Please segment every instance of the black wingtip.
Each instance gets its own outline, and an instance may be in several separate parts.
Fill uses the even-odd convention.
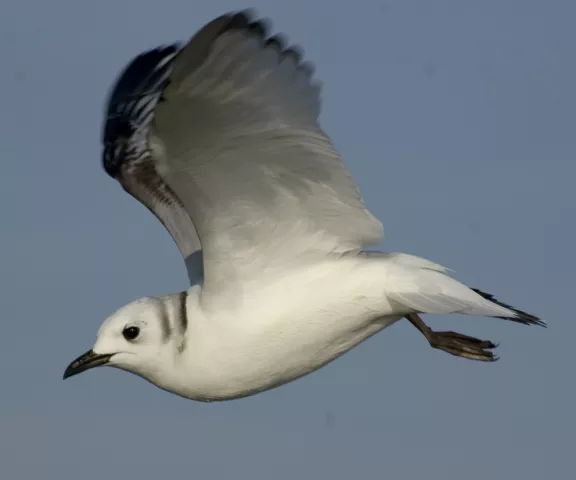
[[[538,317],[523,311],[515,308],[508,304],[502,302],[498,300],[491,294],[482,291],[478,289],[472,288],[473,291],[485,299],[497,305],[508,309],[513,311],[516,315],[515,317],[494,317],[497,318],[501,318],[512,321],[528,325],[536,325],[547,328],[546,322]]]
[[[111,90],[107,104],[107,116],[114,113],[115,107],[129,97],[142,92],[138,92],[147,84],[142,81],[148,78],[157,68],[160,63],[166,58],[177,52],[180,47],[177,43],[169,45],[161,46],[138,55],[124,68]],[[152,83],[150,78],[147,83]]]
[[[145,129],[149,127],[156,104],[161,101],[164,90],[169,81],[169,76],[173,59],[179,51],[179,44],[174,44],[153,49],[136,56],[124,69],[111,89],[106,106],[105,119],[102,131],[102,142],[104,146],[103,157],[103,165],[106,172],[113,178],[117,178],[129,153],[140,152],[147,148],[145,134]]]

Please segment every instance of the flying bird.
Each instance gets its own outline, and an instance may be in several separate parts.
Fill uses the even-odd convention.
[[[119,77],[109,96],[103,130],[103,165],[106,172],[156,216],[172,236],[183,257],[191,287],[173,295],[141,298],[119,309],[101,324],[94,347],[71,363],[64,373],[64,379],[97,366],[108,365],[139,375],[160,388],[186,398],[201,401],[219,401],[249,396],[279,386],[315,371],[383,329],[404,318],[417,328],[432,346],[456,356],[487,362],[496,360],[493,343],[454,332],[433,331],[419,314],[459,314],[494,317],[528,325],[546,325],[542,320],[497,300],[493,295],[469,287],[451,277],[445,267],[414,255],[368,250],[383,240],[383,225],[365,206],[355,183],[319,122],[321,86],[299,48],[290,45],[282,35],[271,35],[269,25],[249,10],[222,15],[204,26],[186,45],[169,45],[150,50],[134,58]]]

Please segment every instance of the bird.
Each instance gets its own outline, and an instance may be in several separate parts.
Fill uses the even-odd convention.
[[[483,362],[497,361],[494,343],[455,332],[432,330],[422,319],[423,314],[459,314],[498,318],[526,325],[547,326],[544,320],[499,301],[491,294],[461,283],[443,266],[412,254],[376,251],[384,235],[382,223],[367,209],[355,182],[319,121],[322,83],[315,78],[313,65],[305,60],[302,49],[289,43],[284,35],[272,33],[270,21],[249,10],[225,13],[205,24],[186,44],[163,45],[138,55],[121,72],[109,93],[102,131],[102,162],[105,172],[127,192],[155,215],[172,237],[183,258],[190,282],[185,290],[172,295],[142,297],[118,309],[101,324],[93,347],[68,365],[64,379],[99,366],[115,367],[141,377],[161,389],[191,400],[206,402],[223,401],[246,397],[275,388],[314,372],[394,323],[405,319],[423,335],[431,347],[455,356]]]

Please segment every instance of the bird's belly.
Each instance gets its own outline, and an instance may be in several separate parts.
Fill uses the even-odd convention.
[[[320,275],[317,282],[308,279],[299,286],[289,284],[280,289],[271,289],[266,292],[267,305],[260,308],[252,307],[241,313],[237,319],[214,333],[214,343],[203,342],[202,353],[197,356],[205,361],[199,370],[198,364],[189,372],[196,377],[193,382],[186,382],[197,386],[207,400],[221,400],[251,395],[283,384],[315,371],[402,317],[392,313],[382,288],[363,269],[362,276],[354,268],[354,272],[348,272],[345,282],[328,285]]]
[[[373,335],[401,318],[397,316],[380,318],[377,320],[360,326],[356,324],[353,328],[346,328],[341,325],[337,329],[332,325],[326,325],[327,329],[333,328],[321,334],[314,329],[287,332],[292,334],[289,341],[275,341],[271,338],[238,338],[234,347],[224,347],[220,352],[220,356],[203,369],[203,381],[199,381],[197,369],[194,375],[197,379],[191,384],[198,388],[198,395],[190,395],[191,398],[213,401],[244,397],[282,385],[312,372],[332,361]]]
[[[310,330],[307,334],[304,330],[293,336],[293,341],[285,343],[263,351],[263,359],[249,359],[244,365],[242,379],[238,384],[241,390],[249,387],[249,391],[257,392],[275,387],[299,378],[320,368],[337,358],[400,318],[388,317],[374,321],[366,322],[360,325],[356,322],[347,325],[346,319],[340,319],[341,323],[338,329],[333,325],[327,326],[330,331],[321,333]]]

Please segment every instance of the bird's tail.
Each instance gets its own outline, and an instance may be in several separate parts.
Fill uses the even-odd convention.
[[[494,304],[504,308],[514,313],[510,316],[505,316],[495,315],[494,318],[501,318],[512,321],[528,325],[537,325],[545,327],[546,326],[546,322],[539,318],[533,315],[513,307],[496,299],[492,294],[487,293],[475,288],[471,288],[472,291]]]
[[[462,314],[501,318],[528,325],[535,325],[546,326],[545,322],[539,318],[499,301],[492,295],[477,289],[471,288],[449,276],[445,268],[421,258],[404,254],[380,254],[371,256],[378,257],[387,262],[389,266],[388,270],[391,287],[387,293],[389,299],[407,308],[407,313],[420,313],[441,314],[458,313]]]

